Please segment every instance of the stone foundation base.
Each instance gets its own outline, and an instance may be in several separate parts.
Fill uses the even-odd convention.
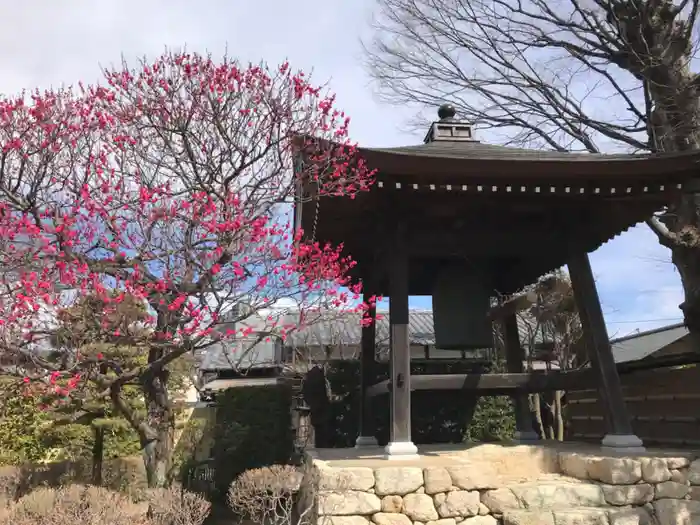
[[[406,464],[363,458],[324,461],[317,456],[308,458],[316,489],[316,510],[321,525],[429,525],[700,525],[700,462],[699,455],[690,453],[629,455],[608,455],[599,449],[595,452],[527,445],[487,446],[481,456],[477,449],[465,455],[421,456],[419,460]]]
[[[378,443],[376,437],[372,436],[358,436],[355,443],[355,448],[374,448],[378,447]]]

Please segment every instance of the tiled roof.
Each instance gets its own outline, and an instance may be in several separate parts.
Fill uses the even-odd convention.
[[[351,345],[360,344],[362,331],[360,320],[362,315],[358,313],[337,313],[331,312],[326,319],[311,323],[310,325],[291,333],[286,343],[289,346],[322,345],[331,345],[336,344]],[[409,316],[409,339],[411,344],[422,345],[430,345],[435,343],[433,327],[433,315],[432,311],[412,310]],[[378,312],[376,324],[376,344],[380,346],[388,344],[389,340],[389,314],[385,312]],[[299,317],[295,314],[289,314],[286,321],[295,325]]]
[[[293,347],[343,345],[341,346],[360,345],[362,331],[359,313],[330,311],[320,319],[310,320],[308,326],[291,332],[285,341],[284,346]],[[276,354],[281,351],[281,342],[261,340],[250,349],[256,339],[234,340],[230,340],[212,345],[202,352],[200,369],[206,370],[273,366],[277,363]],[[434,345],[433,312],[428,310],[411,310],[409,317],[409,340],[411,345]],[[376,333],[376,343],[378,348],[387,347],[389,343],[389,313],[378,311]],[[254,329],[265,330],[266,319],[255,315],[245,319],[245,323]],[[299,314],[294,312],[283,315],[281,324],[297,325],[299,321]],[[525,323],[519,320],[522,340],[527,340]]]
[[[688,330],[683,323],[680,323],[634,334],[611,340],[612,350],[614,358],[616,363],[635,361],[648,357],[685,336],[689,334]]]
[[[527,149],[495,145],[474,141],[433,141],[425,144],[387,148],[362,148],[368,151],[402,155],[471,159],[481,159],[485,160],[500,159],[543,160],[554,161],[600,161],[642,159],[650,155],[608,154],[597,154]]]

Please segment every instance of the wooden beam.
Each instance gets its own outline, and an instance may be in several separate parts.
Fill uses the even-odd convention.
[[[406,245],[405,231],[399,224],[394,234],[394,239],[389,266],[390,346],[390,376],[395,386],[391,393],[391,402],[390,443],[411,443],[410,366],[409,316],[409,283],[408,256],[405,249]]]
[[[482,395],[511,395],[516,391],[523,393],[530,393],[560,390],[583,390],[595,387],[596,372],[589,368],[579,370],[519,373],[507,373],[423,375],[410,375],[411,390],[462,390],[475,391]],[[389,379],[371,386],[368,390],[368,396],[375,396],[391,392],[393,384]]]
[[[361,338],[361,352],[360,359],[361,363],[360,372],[360,387],[361,393],[359,430],[359,434],[357,442],[357,446],[363,446],[371,443],[376,444],[373,412],[371,403],[367,391],[370,386],[374,376],[376,361],[375,341],[376,339],[376,305],[371,305],[368,314],[372,320],[371,324],[362,327]],[[366,304],[371,294],[367,288],[362,298]]]
[[[508,316],[512,316],[519,312],[527,309],[537,302],[537,294],[530,290],[529,292],[520,294],[513,296],[501,304],[493,307],[489,311],[487,315],[488,319],[495,321],[507,318]]]
[[[501,319],[503,329],[506,357],[507,369],[509,373],[524,373],[524,367],[525,353],[521,344],[516,314],[513,312]],[[521,436],[528,436],[535,435],[532,421],[532,417],[529,405],[528,395],[520,391],[516,391],[512,396],[516,420],[516,430],[521,433]]]
[[[579,253],[571,258],[568,265],[575,300],[581,321],[584,340],[587,346],[593,369],[597,373],[599,390],[606,409],[606,422],[609,434],[629,436],[634,435],[629,415],[624,400],[620,380],[614,359],[589,259],[587,253]]]

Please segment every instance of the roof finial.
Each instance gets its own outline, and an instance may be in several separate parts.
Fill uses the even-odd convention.
[[[440,106],[438,110],[438,118],[442,121],[450,120],[454,118],[456,114],[455,108],[450,104],[445,103]]]

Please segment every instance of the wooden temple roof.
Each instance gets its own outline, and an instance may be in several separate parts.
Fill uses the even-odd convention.
[[[502,293],[512,293],[535,280],[544,273],[563,266],[574,251],[591,251],[660,210],[675,198],[700,171],[700,151],[672,154],[594,154],[531,150],[485,144],[469,138],[429,138],[437,126],[461,126],[455,120],[447,119],[434,123],[425,144],[393,148],[358,148],[370,168],[377,170],[376,185],[354,199],[323,197],[317,200],[307,199],[297,211],[297,224],[314,240],[345,245],[348,253],[358,261],[356,276],[366,278],[380,266],[387,249],[391,228],[399,221],[405,226],[410,244],[410,295],[430,295],[432,277],[445,260],[468,259],[474,264],[485,266],[494,274],[494,286]],[[381,283],[379,292],[386,293]]]
[[[570,181],[575,178],[599,179],[613,177],[617,183],[630,179],[649,178],[657,180],[666,176],[700,169],[700,151],[663,154],[602,154],[533,150],[486,144],[475,141],[450,142],[444,141],[411,146],[387,148],[360,148],[360,155],[373,167],[385,174],[400,175],[407,179],[419,176],[443,181],[466,182],[478,180],[518,181],[526,178],[544,180]]]

